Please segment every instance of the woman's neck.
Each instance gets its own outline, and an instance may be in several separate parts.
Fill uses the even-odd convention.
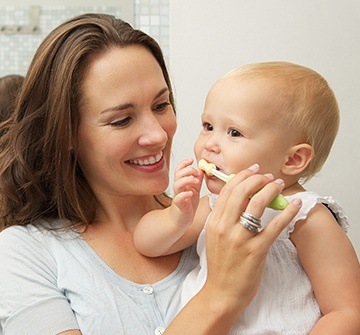
[[[125,196],[109,196],[103,197],[99,200],[99,204],[96,221],[93,223],[96,224],[105,223],[108,228],[109,225],[120,226],[130,232],[132,232],[140,219],[148,212],[157,209],[163,208],[154,195],[144,195],[140,196],[136,195],[129,195]]]

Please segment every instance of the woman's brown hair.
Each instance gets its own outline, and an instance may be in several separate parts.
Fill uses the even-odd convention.
[[[79,168],[76,155],[72,149],[74,141],[77,137],[79,118],[78,106],[82,94],[81,90],[82,76],[87,59],[92,55],[100,54],[114,47],[124,47],[132,45],[142,45],[150,51],[159,64],[170,91],[170,100],[174,108],[174,101],[169,77],[161,49],[155,40],[141,31],[133,28],[127,23],[111,15],[90,13],[73,18],[54,29],[44,40],[35,54],[25,78],[14,114],[6,126],[7,132],[1,140],[0,164],[1,220],[2,228],[14,225],[26,225],[41,219],[64,219],[70,227],[80,223],[87,225],[95,219],[96,198]]]
[[[17,96],[23,82],[24,76],[15,74],[10,74],[0,78],[0,123],[6,121],[13,113],[17,100]],[[0,136],[4,135],[5,129],[1,129]]]

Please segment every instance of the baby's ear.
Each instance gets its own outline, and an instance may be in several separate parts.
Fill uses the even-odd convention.
[[[301,174],[306,168],[314,157],[314,150],[312,146],[306,143],[303,143],[293,146],[288,150],[288,154],[282,168],[282,172],[286,175],[294,175]]]

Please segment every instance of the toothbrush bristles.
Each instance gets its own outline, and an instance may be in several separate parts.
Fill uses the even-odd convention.
[[[206,174],[210,176],[213,175],[213,171],[216,170],[216,166],[212,163],[208,163],[205,159],[200,159],[199,164],[198,162],[199,169],[203,170]]]
[[[208,163],[205,159],[200,159],[199,163],[198,164],[199,168],[205,172],[208,176],[214,176],[225,182],[227,182],[234,176],[232,175],[229,176],[222,172],[217,170],[215,164],[211,163]]]

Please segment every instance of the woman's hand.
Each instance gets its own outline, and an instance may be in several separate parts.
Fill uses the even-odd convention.
[[[247,230],[239,223],[241,214],[246,212],[256,217],[260,218],[266,207],[274,197],[282,191],[284,184],[282,180],[274,180],[273,175],[258,175],[259,167],[256,165],[239,173],[229,182],[224,186],[218,198],[214,209],[206,225],[206,245],[208,272],[206,283],[196,296],[183,308],[166,330],[165,334],[174,335],[226,335],[239,315],[249,304],[255,295],[259,287],[268,251],[271,245],[297,213],[301,205],[301,200],[294,200],[275,218],[260,232]]]
[[[214,209],[206,226],[207,236],[206,244],[207,248],[208,277],[205,286],[217,294],[223,307],[236,314],[241,313],[251,301],[259,288],[266,258],[269,248],[282,231],[296,215],[301,205],[301,200],[296,200],[291,203],[264,229],[260,232],[247,230],[239,223],[241,214],[245,212],[260,218],[269,202],[282,191],[285,183],[281,180],[274,180],[273,176],[256,174],[258,170],[258,165],[237,174],[233,179],[224,186],[218,198]]]

